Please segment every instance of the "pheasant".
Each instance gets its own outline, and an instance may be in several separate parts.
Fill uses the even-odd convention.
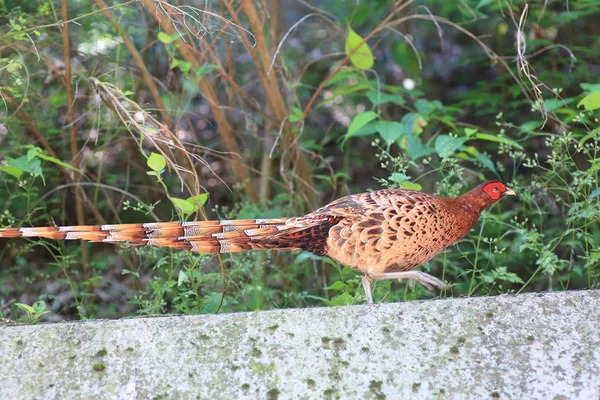
[[[60,240],[85,240],[95,242],[127,242],[138,245],[152,245],[205,253],[228,253],[252,250],[305,250],[321,256],[326,256],[361,272],[367,303],[373,302],[370,286],[373,280],[393,279],[417,281],[429,289],[446,287],[445,283],[437,278],[415,269],[466,235],[477,221],[482,211],[505,195],[516,195],[500,181],[486,181],[457,198],[445,198],[413,190],[387,189],[345,196],[304,216],[290,218],[176,222],[82,226],[1,228],[0,238],[37,237]]]

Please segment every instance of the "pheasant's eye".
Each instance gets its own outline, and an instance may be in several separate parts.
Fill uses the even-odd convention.
[[[496,186],[493,187],[493,192],[496,193],[499,191],[498,187]]]

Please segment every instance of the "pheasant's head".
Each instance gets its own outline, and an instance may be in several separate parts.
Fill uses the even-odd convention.
[[[476,187],[463,195],[461,201],[464,201],[468,207],[481,210],[496,202],[505,195],[517,195],[514,191],[506,187],[506,185],[499,181],[486,181]]]
[[[496,181],[487,181],[482,184],[483,190],[489,197],[492,201],[492,203],[498,200],[505,195],[517,195],[514,191],[506,187],[502,182]]]

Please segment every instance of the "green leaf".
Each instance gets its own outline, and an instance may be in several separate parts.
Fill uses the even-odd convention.
[[[542,124],[538,121],[533,120],[531,121],[527,121],[520,125],[519,129],[524,132],[530,134],[537,130],[540,126]]]
[[[18,179],[20,178],[23,172],[21,169],[15,167],[9,166],[0,166],[0,171],[3,171],[8,174]]]
[[[48,96],[46,100],[48,104],[54,108],[59,108],[57,107],[65,106],[67,103],[67,95],[66,91],[61,91],[53,93],[49,96]]]
[[[157,36],[158,40],[163,43],[165,44],[169,44],[173,42],[174,38],[164,32],[160,31]]]
[[[414,134],[418,135],[418,134],[422,133],[423,129],[427,124],[427,122],[420,114],[414,113],[406,113],[402,118],[400,122],[404,125],[403,131],[407,133]]]
[[[478,151],[475,155],[475,156],[479,162],[480,162],[487,168],[494,173],[498,173],[493,162],[488,156],[479,152]]]
[[[585,83],[580,83],[580,87],[585,91],[589,92],[593,92],[600,91],[600,83],[595,84]]]
[[[299,107],[293,106],[291,111],[292,111],[291,115],[288,118],[289,121],[293,123],[301,121],[303,116],[303,112],[302,111]]]
[[[488,156],[481,153],[474,147],[473,146],[469,146],[465,149],[465,153],[469,154],[474,157],[480,162],[487,168],[494,173],[497,173],[495,166],[493,162]]]
[[[475,128],[465,128],[464,131],[466,136],[469,137],[470,137],[477,133],[477,129]]]
[[[38,301],[33,304],[33,308],[37,314],[43,314],[47,313],[46,309],[46,305],[45,301],[41,300],[39,301]]]
[[[402,94],[392,94],[380,92],[372,90],[367,93],[367,98],[374,104],[372,105],[377,105],[390,102],[391,103],[399,105],[404,105],[406,102]]]
[[[200,76],[204,76],[215,70],[219,69],[219,66],[214,64],[206,64],[196,68],[191,69]]]
[[[441,135],[436,138],[435,145],[435,149],[441,158],[447,158],[454,154],[469,138],[463,137],[458,138],[454,138],[448,135]]]
[[[354,132],[361,128],[374,119],[378,117],[377,113],[373,111],[366,111],[359,114],[354,117],[350,124],[347,132],[345,136],[352,136]]]
[[[345,53],[350,56],[350,61],[356,68],[364,70],[372,68],[374,64],[374,58],[372,53],[366,42],[362,44],[363,38],[359,35],[348,25],[348,34],[345,45]],[[357,50],[351,55],[349,54],[355,49]]]
[[[190,71],[192,67],[192,63],[188,61],[180,60],[179,59],[178,65],[179,69],[183,72],[182,73],[186,74]]]
[[[336,296],[329,301],[328,300],[328,305],[333,306],[341,306],[350,305],[354,303],[354,299],[348,292],[344,292],[337,296]]]
[[[419,184],[408,181],[411,178],[404,173],[398,172],[394,172],[389,176],[389,180],[393,182],[398,184],[402,189],[417,190],[421,190],[422,186]]]
[[[389,176],[389,180],[395,183],[401,184],[409,179],[410,177],[405,174],[406,173],[398,172],[394,172]]]
[[[354,132],[351,136],[351,137],[355,137],[366,136],[371,135],[377,132],[377,126],[376,128],[377,121],[375,122],[370,122],[364,126]],[[350,136],[345,136],[344,141],[350,138]]]
[[[339,281],[337,281],[333,283],[333,284],[326,288],[324,289],[331,290],[343,290],[345,286],[343,282]]]
[[[372,86],[370,85],[361,78],[359,81],[353,81],[346,83],[341,84],[333,89],[333,96],[325,100],[330,101],[334,100],[339,97],[346,96],[356,92],[364,92],[368,91],[373,90]]]
[[[179,287],[184,283],[188,281],[189,281],[189,277],[187,275],[184,270],[180,270],[179,273],[178,277],[178,281],[177,286]]]
[[[508,272],[506,267],[499,267],[489,273],[489,275],[484,275],[483,280],[488,283],[492,283],[496,281],[504,281],[512,283],[516,283],[520,284],[524,283],[522,279],[519,276],[512,272]]]
[[[15,306],[24,311],[29,315],[37,314],[34,308],[24,303],[15,303]]]
[[[552,112],[558,109],[563,107],[567,107],[569,103],[573,103],[574,99],[549,99],[544,101],[544,105],[546,112]]]
[[[424,99],[418,99],[415,103],[415,107],[419,113],[423,115],[428,116],[434,112],[434,111],[443,109],[442,103],[436,100],[431,101]]]
[[[478,4],[478,5],[474,8],[478,10],[483,7],[487,6],[493,2],[495,1],[493,0],[480,0]]]
[[[589,167],[586,172],[589,174],[593,173],[600,170],[600,160],[599,158],[595,158]]]
[[[353,80],[360,81],[364,78],[357,70],[349,68],[343,69],[326,83],[325,87],[327,87],[335,85],[339,82],[344,81],[349,81]]]
[[[9,64],[4,67],[8,73],[13,74],[17,74],[19,70],[20,70],[24,67],[21,63],[10,60],[4,58],[0,61],[7,61],[8,63]],[[66,98],[66,93],[64,95]]]
[[[27,173],[29,173],[35,176],[39,176],[43,177],[41,166],[41,161],[37,158],[31,159],[29,160],[26,155],[21,157],[14,159],[10,157],[4,157],[9,167],[13,167]]]
[[[154,171],[159,172],[164,170],[166,166],[166,159],[160,154],[152,152],[148,158],[147,161],[147,165]]]
[[[193,211],[197,211],[198,208],[203,206],[206,202],[208,199],[209,194],[207,193],[203,193],[198,195],[190,197],[189,198],[185,200],[190,203],[196,209]]]
[[[306,252],[301,252],[296,258],[295,263],[301,263],[307,260],[322,261],[326,259],[326,258],[322,256],[318,256],[312,253]]]
[[[376,128],[383,140],[385,140],[388,145],[396,141],[404,132],[404,125],[398,122],[384,120],[380,120],[375,123]]]
[[[588,140],[595,138],[598,133],[600,133],[600,126],[598,127],[583,137],[582,138],[579,142],[582,145]]]
[[[195,209],[193,204],[184,199],[176,198],[170,197],[172,198],[169,198],[173,204],[182,214],[187,215],[192,213],[197,210]]]
[[[69,169],[77,172],[82,173],[80,170],[67,163],[60,160],[54,157],[48,156],[41,152],[37,152],[36,156],[41,159],[61,166],[67,169]]]
[[[413,161],[436,152],[435,148],[429,147],[425,147],[422,142],[419,136],[412,134],[404,134],[397,143],[401,146],[400,147],[406,150],[406,155]]]
[[[591,93],[583,98],[577,105],[577,107],[583,106],[586,111],[592,111],[600,108],[600,91],[596,91]]]
[[[489,134],[481,133],[477,133],[474,137],[481,140],[485,140],[495,142],[503,143],[522,150],[523,148],[520,144],[513,140],[503,136],[497,136]]]
[[[591,192],[589,198],[590,200],[600,195],[600,188],[597,188]]]
[[[140,277],[140,273],[135,271],[133,271],[129,270],[125,268],[121,270],[121,275],[132,275],[138,278]]]
[[[352,82],[354,83],[342,84],[332,90],[333,95],[329,97],[318,103],[314,108],[319,108],[325,104],[333,102],[337,99],[341,97],[346,97],[356,92],[363,92],[367,91],[372,90],[371,86],[365,83],[357,82]]]
[[[39,150],[40,149],[34,146],[30,146],[28,150],[26,156],[26,160],[29,162],[35,158]]]
[[[204,298],[203,301],[202,313],[214,313],[218,310],[219,306],[221,303],[222,294],[220,293],[214,293]]]
[[[405,181],[401,183],[401,188],[404,189],[415,190],[419,191],[423,188],[422,187],[420,184],[407,181]]]
[[[376,9],[367,3],[368,4],[359,4],[354,8],[352,17],[351,21],[353,25],[358,26],[363,25],[366,21],[369,15],[370,11]]]

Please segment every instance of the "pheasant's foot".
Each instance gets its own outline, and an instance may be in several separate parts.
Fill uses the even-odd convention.
[[[373,300],[371,290],[371,278],[363,274],[362,278],[362,282],[365,293],[367,304],[373,304]]]
[[[390,272],[375,276],[375,275],[370,276],[370,278],[376,280],[393,279],[397,279],[401,282],[404,278],[409,280],[409,286],[412,288],[415,280],[431,291],[436,287],[443,289],[447,288],[447,284],[435,277],[421,271],[404,271],[402,272]]]

